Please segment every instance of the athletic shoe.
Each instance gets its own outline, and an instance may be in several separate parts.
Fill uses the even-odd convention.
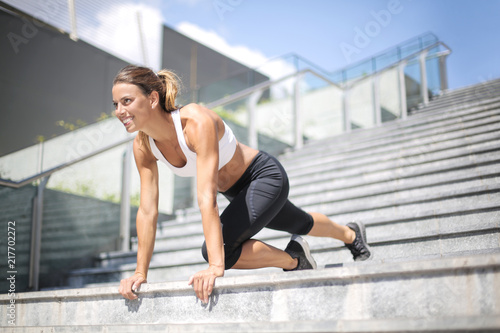
[[[317,265],[314,259],[311,255],[308,243],[299,235],[293,235],[285,250],[293,259],[298,258],[298,263],[297,267],[291,270],[283,270],[286,271],[304,270],[311,269],[316,269]]]
[[[355,239],[353,243],[349,244],[344,244],[351,252],[355,261],[363,261],[369,259],[371,255],[371,251],[366,241],[366,233],[364,224],[360,222],[351,222],[346,225],[355,232]]]

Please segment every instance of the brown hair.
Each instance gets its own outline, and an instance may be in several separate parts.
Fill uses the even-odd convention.
[[[133,84],[140,88],[143,93],[148,96],[154,91],[158,92],[162,109],[166,112],[171,112],[177,109],[175,102],[179,88],[179,83],[180,81],[177,75],[171,71],[164,69],[160,70],[157,74],[149,68],[133,65],[129,65],[121,69],[114,79],[113,85],[120,83],[126,83]],[[151,150],[148,135],[139,130],[139,138],[142,145],[146,145],[147,149]]]

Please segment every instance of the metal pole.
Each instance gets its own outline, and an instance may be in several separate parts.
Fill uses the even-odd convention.
[[[300,88],[300,84],[303,74],[298,73],[295,80],[294,87],[294,101],[293,105],[294,127],[295,149],[299,149],[303,147],[303,127],[302,114],[300,102],[301,98]]]
[[[122,189],[121,194],[120,217],[120,247],[122,251],[130,251],[130,191],[131,169],[132,145],[130,142],[126,147],[125,151],[123,155],[122,172]]]
[[[446,65],[446,59],[448,55],[444,55],[439,57],[439,61],[440,81],[440,89],[442,92],[448,90],[447,68]]]
[[[39,282],[41,250],[42,227],[43,219],[43,202],[44,190],[51,175],[43,178],[37,188],[37,192],[33,202],[33,214],[30,254],[30,264],[29,285],[29,289],[35,291],[39,291]]]
[[[406,120],[407,116],[407,104],[406,95],[405,76],[404,69],[406,65],[406,61],[401,63],[398,67],[399,92],[400,96],[401,118]]]
[[[147,49],[142,27],[143,27],[142,22],[142,15],[139,9],[136,13],[137,19],[138,29],[143,59],[144,66],[148,66],[148,56]]]
[[[348,133],[351,132],[351,123],[349,105],[348,101],[350,92],[350,87],[346,87],[343,91],[343,104],[344,124],[344,132]]]
[[[71,25],[71,27],[70,38],[75,41],[79,40],[78,39],[77,31],[76,18],[76,12],[75,7],[74,0],[68,0],[69,17]]]
[[[428,105],[429,101],[428,87],[426,69],[426,57],[428,52],[426,51],[425,51],[420,54],[420,58],[419,59],[420,65],[421,93],[421,97],[425,106]]]
[[[251,94],[247,99],[248,123],[248,140],[249,146],[255,149],[258,149],[258,142],[257,119],[257,114],[256,107],[259,100],[263,93],[262,89]]]
[[[378,126],[382,123],[381,111],[380,98],[379,79],[379,75],[374,75],[372,79],[373,104],[373,108],[375,120],[375,125]]]

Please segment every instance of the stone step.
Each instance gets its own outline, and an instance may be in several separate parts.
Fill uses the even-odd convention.
[[[332,157],[318,158],[307,167],[297,169],[287,172],[290,179],[296,182],[303,182],[303,178],[307,178],[312,175],[335,172],[336,179],[355,174],[360,175],[380,170],[386,170],[427,163],[434,161],[445,160],[453,158],[471,155],[477,152],[490,152],[500,157],[500,131],[452,140],[444,143],[431,144],[405,152],[399,152],[387,153],[383,155],[374,154],[359,157],[355,156],[347,158],[339,158],[335,159]]]
[[[498,85],[494,86],[486,86],[482,88],[477,88],[472,91],[468,91],[460,94],[454,93],[444,94],[441,96],[433,98],[427,106],[419,105],[419,108],[412,110],[411,113],[412,115],[419,112],[426,112],[435,110],[444,107],[448,107],[451,105],[457,105],[476,102],[497,97],[500,91],[500,87]]]
[[[489,137],[500,137],[500,109],[497,114],[468,124],[457,124],[454,130],[444,131],[424,137],[409,138],[404,141],[397,143],[379,144],[368,143],[364,146],[360,145],[344,150],[338,148],[334,148],[327,152],[321,150],[315,154],[300,156],[282,163],[289,174],[293,174],[297,170],[306,169],[324,164],[344,163],[346,161],[356,161],[360,164],[364,161],[366,161],[382,158],[386,160],[397,158],[410,157],[429,151],[441,150],[470,143],[479,142]]]
[[[413,221],[387,221],[383,223],[367,223],[367,240],[374,251],[374,259],[379,262],[414,259],[421,257],[437,257],[482,251],[490,252],[500,251],[499,237],[500,233],[500,211],[497,206],[497,210],[489,210],[458,213],[415,217]],[[149,281],[158,281],[186,279],[197,270],[207,266],[201,255],[200,249],[204,237],[200,234],[179,238],[174,238],[157,241],[149,272]],[[136,257],[135,251],[127,253],[117,253],[108,259],[107,267],[75,270],[70,273],[68,281],[71,286],[78,287],[91,283],[114,280],[118,281],[122,278],[132,275],[135,269]],[[311,247],[313,255],[320,266],[337,265],[352,262],[352,257],[342,242],[326,238],[305,236]],[[276,247],[284,249],[290,238],[289,234],[268,229],[264,229],[254,237]],[[230,274],[244,271],[229,270]]]
[[[165,228],[162,232],[157,234],[156,245],[158,249],[163,249],[167,247],[170,251],[184,246],[191,247],[197,247],[203,243],[203,232],[200,220],[198,223],[194,222],[186,225],[184,227],[181,225],[173,227],[181,231],[190,231],[182,233],[169,232],[168,228]],[[467,185],[467,181],[463,183],[458,183],[456,187],[451,187],[447,184],[443,190],[437,187],[433,190],[436,200],[445,196],[450,196],[449,192],[451,191],[452,196],[459,190],[463,189]],[[396,192],[389,191],[387,196],[396,196],[395,202],[398,202],[397,198],[405,197],[416,198],[417,201],[422,201],[424,197],[431,201],[435,200],[423,195],[418,195],[420,190],[417,189],[413,191],[408,191],[408,194],[393,194]],[[379,196],[372,196],[367,199],[370,201],[376,201],[385,202],[384,195]],[[481,184],[482,180],[477,180],[471,183],[473,184],[477,183],[476,189],[483,190],[487,184]],[[133,250],[137,248],[135,240],[133,243]],[[325,195],[325,202],[329,197]],[[269,235],[268,238],[273,238],[273,235]],[[494,207],[496,203],[492,202],[492,206]],[[305,204],[306,210],[309,207]],[[432,208],[429,206],[425,208]]]
[[[380,320],[406,324],[412,320],[462,318],[456,323],[466,323],[475,329],[500,329],[500,253],[438,259],[336,267],[305,271],[219,278],[208,304],[201,304],[196,298],[192,289],[185,281],[143,284],[138,292],[139,299],[134,301],[124,300],[114,287],[56,290],[16,294],[16,325],[23,327],[40,327],[92,325],[187,324],[236,324],[267,323],[276,324],[279,333],[279,323],[290,322],[315,323],[345,321],[363,326],[365,320]],[[8,306],[10,299],[8,295],[0,295],[0,326],[8,326]]]
[[[472,87],[467,87],[446,92],[443,94],[432,99],[428,106],[423,107],[418,110],[413,111],[412,113],[425,111],[428,109],[432,110],[433,109],[449,105],[471,102],[475,101],[482,100],[499,96],[500,90],[500,84],[498,80],[494,81],[486,82],[484,84],[476,85]]]
[[[356,168],[342,168],[323,171],[298,178],[290,178],[290,199],[300,206],[315,206],[315,201],[326,202],[329,196],[341,196],[345,194],[345,199],[355,199],[357,194],[364,199],[376,194],[382,194],[394,191],[401,187],[403,194],[405,189],[409,190],[413,187],[434,186],[440,184],[445,184],[456,176],[455,180],[472,178],[471,181],[482,179],[489,182],[498,183],[497,165],[500,159],[500,140],[493,140],[484,143],[432,153],[422,154],[418,161],[407,159],[400,161],[383,161]],[[192,208],[184,211],[183,222],[192,222],[199,221],[201,217],[198,208]],[[221,212],[225,207],[228,201],[219,201]],[[486,174],[477,174],[478,170]],[[469,176],[465,170],[470,170]],[[456,175],[462,173],[462,178]],[[328,191],[338,191],[336,194]],[[446,190],[446,185],[441,186]],[[420,191],[425,193],[425,189]]]
[[[388,131],[386,136],[368,136],[365,140],[353,142],[347,139],[341,143],[324,141],[322,146],[314,146],[292,153],[281,155],[280,159],[285,166],[290,170],[300,165],[299,161],[313,161],[319,157],[328,156],[338,156],[349,157],[353,152],[362,155],[370,154],[374,149],[377,153],[390,152],[410,148],[414,148],[420,145],[430,143],[437,143],[448,140],[452,138],[465,137],[471,134],[463,132],[468,130],[473,132],[476,127],[491,125],[490,128],[484,129],[483,132],[498,130],[498,118],[500,114],[500,105],[497,108],[480,114],[467,115],[454,119],[447,118],[443,121],[437,122],[425,127],[424,130],[418,130],[410,131],[406,129]]]
[[[292,150],[282,155],[283,162],[289,157],[293,158],[302,155],[307,155],[318,149],[327,149],[330,147],[337,149],[347,146],[354,146],[368,142],[373,142],[379,140],[397,140],[399,136],[403,136],[424,135],[430,131],[437,130],[443,126],[450,126],[458,123],[471,121],[476,119],[485,118],[483,113],[490,114],[499,108],[500,97],[487,101],[481,101],[471,108],[464,107],[458,108],[451,108],[447,110],[438,110],[420,115],[418,114],[405,120],[400,119],[393,122],[384,123],[380,126],[372,128],[355,131],[325,139],[307,143],[304,149],[296,150]]]
[[[415,319],[374,319],[352,320],[330,320],[271,322],[232,323],[174,324],[137,324],[57,326],[45,326],[31,327],[25,326],[5,328],[5,333],[38,333],[42,332],[61,333],[126,333],[149,332],[182,333],[217,333],[226,332],[230,333],[239,332],[251,333],[272,332],[285,333],[289,332],[302,333],[327,333],[332,332],[359,333],[363,332],[372,333],[429,332],[494,332],[500,325],[500,318],[496,316],[465,316],[458,317]]]

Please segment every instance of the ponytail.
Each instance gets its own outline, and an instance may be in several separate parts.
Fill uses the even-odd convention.
[[[175,103],[179,87],[179,80],[178,76],[174,73],[165,69],[161,69],[157,75],[162,83],[163,87],[163,96],[164,96],[162,105],[165,111],[170,112],[175,110],[178,108]]]

